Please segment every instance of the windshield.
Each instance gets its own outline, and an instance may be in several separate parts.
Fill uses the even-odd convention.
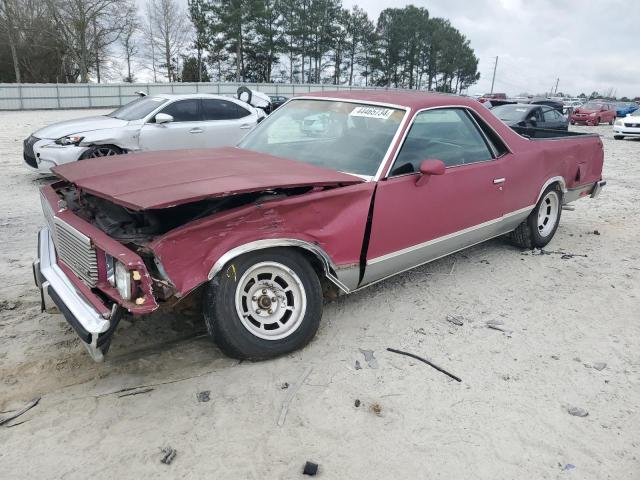
[[[240,143],[239,147],[258,152],[286,158],[314,165],[344,172],[367,176],[375,175],[388,149],[404,115],[405,111],[393,108],[330,100],[299,99],[290,102],[277,110]]]
[[[491,110],[497,117],[504,121],[519,121],[524,119],[531,107],[522,106],[518,105],[502,105],[496,107]]]
[[[166,99],[157,97],[142,97],[125,105],[107,115],[114,118],[130,121],[142,119],[152,112],[158,107],[167,101]]]
[[[636,109],[633,113],[632,111],[631,116],[639,116],[640,118],[640,108]]]
[[[599,103],[589,102],[585,104],[580,108],[587,110],[600,110],[603,106],[603,104]]]

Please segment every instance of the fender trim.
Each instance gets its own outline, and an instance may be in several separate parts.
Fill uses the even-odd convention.
[[[536,200],[535,204],[537,204],[542,196],[545,190],[552,184],[556,182],[560,183],[563,194],[567,194],[567,189],[565,179],[561,176],[555,176],[550,178],[544,183]]]
[[[328,254],[319,246],[303,240],[282,238],[283,239],[267,239],[250,242],[236,247],[223,254],[215,263],[209,272],[208,276],[208,280],[213,279],[229,261],[245,253],[271,248],[280,247],[295,247],[302,248],[314,254],[322,263],[325,275],[328,279],[344,292],[349,293],[351,289],[338,279],[335,273],[337,269]]]

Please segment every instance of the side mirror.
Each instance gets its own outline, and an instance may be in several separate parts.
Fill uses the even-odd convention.
[[[435,159],[427,159],[420,164],[419,171],[421,175],[417,178],[416,185],[419,186],[427,182],[429,178],[433,175],[443,175],[446,170],[445,164],[441,160]]]
[[[168,123],[172,122],[174,119],[171,115],[163,113],[158,113],[155,117],[155,121],[157,124],[161,124]]]

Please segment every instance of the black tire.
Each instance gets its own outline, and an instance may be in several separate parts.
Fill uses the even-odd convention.
[[[245,254],[230,261],[207,286],[203,300],[203,314],[208,332],[222,351],[228,356],[239,359],[260,360],[272,358],[286,354],[301,348],[311,341],[316,333],[321,320],[323,307],[321,283],[314,269],[301,253],[292,249],[274,248]],[[262,328],[271,318],[267,316],[262,324],[249,315],[241,317],[236,308],[236,294],[246,273],[251,269],[252,273],[262,262],[269,262],[281,265],[294,272],[303,287],[306,300],[306,308],[298,321],[298,326],[283,338],[275,339],[261,338],[252,332],[243,322],[258,322],[260,327],[254,325],[254,329]],[[244,308],[251,301],[247,298],[240,303]],[[272,276],[272,285],[276,288],[277,276]],[[270,297],[277,294],[269,292],[265,297]],[[288,320],[294,319],[293,313]]]
[[[116,146],[112,145],[96,145],[91,147],[81,155],[80,160],[92,158],[99,158],[109,156],[120,155],[124,153],[122,149]]]
[[[570,121],[571,126],[572,125],[575,125],[576,122],[574,121]]]
[[[613,125],[614,123],[615,118],[614,118],[609,121],[609,125]]]
[[[618,135],[614,135],[614,139],[616,140],[620,140],[624,139],[624,136]]]
[[[551,240],[555,234],[560,223],[562,208],[562,192],[559,185],[555,184],[548,187],[543,193],[538,203],[527,219],[520,224],[509,236],[512,243],[519,247],[528,249],[541,248],[547,245]],[[549,205],[546,202],[549,192],[554,192],[557,196],[557,214],[555,224],[545,235],[542,235],[538,224],[539,213],[541,209],[545,208],[549,209]]]

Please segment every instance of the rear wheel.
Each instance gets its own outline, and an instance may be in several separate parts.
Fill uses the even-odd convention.
[[[516,245],[525,248],[541,248],[547,245],[554,236],[559,224],[562,208],[562,193],[558,185],[552,185],[544,191],[538,203],[527,219],[516,228],[510,235],[511,241]]]
[[[204,297],[203,312],[208,331],[223,352],[234,358],[256,360],[276,357],[301,348],[313,338],[318,328],[322,314],[322,290],[319,278],[314,269],[301,253],[290,249],[275,248],[246,254],[231,261],[209,284]]]

